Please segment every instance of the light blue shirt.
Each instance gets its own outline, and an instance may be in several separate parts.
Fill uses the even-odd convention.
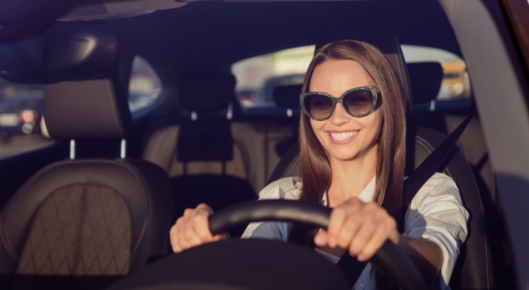
[[[454,267],[459,254],[459,249],[466,239],[467,235],[467,223],[469,215],[462,203],[459,191],[453,179],[442,173],[435,173],[421,188],[414,197],[407,211],[403,235],[415,238],[421,238],[429,240],[439,245],[443,253],[443,263],[441,269],[441,274],[437,283],[440,289],[450,289],[448,285]],[[287,199],[298,200],[301,192],[302,183],[300,177],[287,177],[276,181],[265,187],[260,193],[260,200],[267,199]],[[285,222],[259,222],[250,224],[243,234],[241,238],[260,238],[286,241],[293,224]],[[375,289],[374,280],[371,274],[372,267],[369,262],[352,289],[362,290]],[[372,202],[374,197],[376,180],[375,177],[357,197],[364,202]],[[340,258],[317,249],[316,251],[329,259],[332,263],[336,264]],[[328,204],[324,193],[323,204]]]

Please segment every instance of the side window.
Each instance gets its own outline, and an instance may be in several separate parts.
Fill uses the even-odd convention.
[[[162,91],[162,85],[160,79],[155,71],[149,63],[143,58],[137,55],[134,59],[129,86],[129,97],[128,101],[130,110],[133,113],[151,106],[159,99]]]
[[[49,145],[55,141],[48,136],[43,116],[43,107],[44,89],[43,85],[29,85],[16,83],[0,79],[0,159],[28,151],[31,151]],[[153,105],[155,101],[159,98],[162,88],[160,79],[149,63],[138,55],[134,60],[129,89],[129,105],[131,112],[135,112]]]
[[[304,76],[315,51],[315,45],[292,48],[283,50],[238,61],[232,65],[231,69],[237,80],[236,90],[236,94],[242,109],[248,113],[255,111],[262,111],[262,109],[274,109],[276,105],[273,99],[273,92],[275,88],[282,86],[299,85],[303,83]]]
[[[232,72],[237,79],[236,94],[242,109],[247,113],[269,111],[277,107],[273,99],[273,92],[277,87],[296,85],[301,85],[306,71],[315,51],[315,45],[287,49],[238,61],[232,65]],[[439,101],[454,101],[469,100],[471,96],[471,88],[465,62],[458,56],[450,52],[436,48],[408,45],[401,45],[407,63],[412,66],[427,63],[439,63],[442,76],[439,90],[435,92],[428,90],[428,96],[422,96],[422,90],[414,89],[414,98],[418,102],[434,100]],[[419,72],[422,78],[428,78],[429,70]],[[410,75],[411,79],[416,76]],[[466,106],[466,102],[461,105]]]
[[[430,99],[440,101],[467,100],[471,98],[471,88],[468,74],[466,70],[466,65],[463,59],[452,53],[441,49],[428,47],[408,45],[402,45],[403,54],[408,65],[431,63],[439,63],[442,70],[442,78],[440,88],[438,92],[434,92],[435,96],[427,97]],[[421,81],[429,81],[429,74],[435,73],[429,70],[415,72],[415,74],[420,74]],[[410,77],[413,83],[415,77],[410,69]],[[416,94],[414,91],[414,99]],[[421,96],[416,96],[422,99]]]
[[[43,100],[44,90],[42,85],[28,85],[15,83],[0,79],[0,159],[28,151],[31,151],[50,144],[54,141],[48,138],[42,117],[43,111]]]

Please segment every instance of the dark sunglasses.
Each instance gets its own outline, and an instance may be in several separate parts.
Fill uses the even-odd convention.
[[[300,100],[301,106],[305,114],[312,119],[319,121],[324,121],[331,117],[335,109],[337,103],[341,104],[349,115],[355,118],[360,118],[369,115],[374,110],[379,92],[376,86],[364,86],[351,89],[338,98],[334,97],[329,94],[321,92],[308,92],[300,94]]]

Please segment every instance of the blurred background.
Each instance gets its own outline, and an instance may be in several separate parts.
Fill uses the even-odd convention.
[[[272,96],[273,92],[276,87],[302,84],[306,70],[314,54],[315,46],[311,45],[283,50],[238,61],[230,67],[237,80],[236,95],[242,109],[247,114],[273,114],[276,106]],[[0,79],[0,158],[3,158],[50,145],[54,142],[47,133],[43,113],[43,85],[31,85],[14,83]],[[470,84],[464,61],[454,54],[440,49],[416,46],[403,45],[402,49],[407,63],[439,62],[443,70],[443,81],[436,98],[437,102],[471,98]],[[134,60],[132,73],[129,88],[129,106],[133,116],[154,105],[162,93],[163,86],[157,74],[148,61],[137,55]]]

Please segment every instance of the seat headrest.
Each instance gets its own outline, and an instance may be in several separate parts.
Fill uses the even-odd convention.
[[[408,64],[408,70],[414,97],[414,103],[426,103],[436,99],[440,89],[444,74],[443,73],[443,69],[440,63],[436,62],[422,62],[418,63],[412,63]]]
[[[47,84],[57,82],[104,77],[115,62],[118,52],[118,43],[116,37],[106,33],[86,31],[52,31],[44,35],[28,40],[0,45],[0,78],[21,83],[30,83]]]
[[[45,86],[44,109],[44,116],[50,137],[61,139],[98,138],[126,138],[129,134],[132,122],[131,114],[127,103],[127,90],[120,87],[117,81],[107,78],[99,79],[56,83]]]
[[[276,87],[273,91],[273,99],[277,106],[278,107],[288,109],[292,109],[299,108],[300,104],[299,103],[299,96],[301,92],[302,88],[301,83],[296,85],[289,85]]]
[[[327,33],[320,43],[318,41],[317,48],[318,48],[329,42],[335,41],[339,39],[353,39],[363,41],[371,44],[377,47],[382,51],[392,67],[401,86],[403,94],[413,103],[413,97],[411,93],[407,69],[400,44],[396,34],[391,28],[383,26],[377,27],[371,26],[365,26],[357,25],[353,33],[339,29],[336,29]]]
[[[236,78],[231,74],[196,74],[184,76],[180,79],[179,92],[181,107],[187,110],[198,112],[213,112],[223,110],[228,108],[229,103],[235,99],[235,92]]]
[[[128,134],[132,120],[127,101],[129,80],[132,64],[132,56],[118,51],[119,46],[115,36],[100,32],[55,30],[31,40],[0,46],[0,77],[16,82],[45,84],[44,101],[44,116],[50,137],[61,139],[96,138],[125,138]]]
[[[218,120],[211,122],[198,120],[197,122],[187,122],[182,125],[178,138],[177,145],[177,151],[178,161],[182,161],[186,162],[193,161],[228,161],[233,159],[233,141],[230,124],[228,120]]]

